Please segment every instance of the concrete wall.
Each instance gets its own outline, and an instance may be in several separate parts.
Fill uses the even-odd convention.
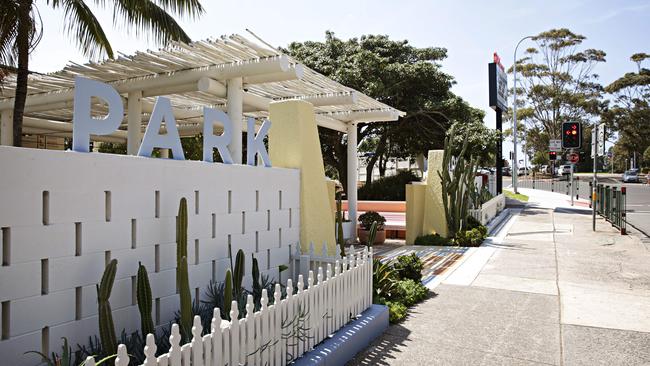
[[[211,279],[221,280],[229,267],[228,244],[232,246],[233,256],[240,247],[247,253],[246,276],[250,274],[251,252],[258,258],[262,272],[277,278],[279,264],[288,264],[290,251],[298,243],[300,226],[300,171],[292,169],[269,168],[157,159],[94,153],[80,153],[6,147],[0,148],[0,226],[2,230],[2,265],[0,269],[0,301],[2,305],[0,352],[2,365],[35,365],[38,357],[22,355],[27,350],[60,351],[61,337],[66,336],[73,345],[86,343],[89,336],[97,334],[97,309],[95,284],[99,282],[106,263],[113,258],[118,259],[118,271],[110,301],[117,331],[132,331],[140,327],[134,288],[138,262],[143,262],[149,273],[154,300],[154,320],[157,325],[169,323],[179,306],[175,283],[175,223],[180,197],[187,197],[189,214],[188,243],[190,286],[202,294]]]

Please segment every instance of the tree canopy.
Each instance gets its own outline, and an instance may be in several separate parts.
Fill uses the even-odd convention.
[[[447,55],[447,50],[440,47],[417,48],[405,40],[392,40],[386,35],[367,35],[342,41],[328,30],[324,42],[292,42],[285,51],[311,68],[339,82],[362,92],[380,101],[406,112],[406,116],[395,122],[377,123],[363,123],[358,126],[359,141],[367,153],[368,173],[379,163],[380,173],[384,172],[389,158],[411,157],[426,153],[429,149],[439,149],[443,147],[445,132],[453,121],[480,121],[483,117],[483,111],[473,108],[450,91],[454,81],[452,76],[443,72],[440,63]],[[330,166],[329,172],[337,173],[337,177],[346,187],[346,143],[344,134],[319,128],[325,164]],[[371,181],[372,174],[367,174],[367,182]]]
[[[521,137],[526,134],[524,150],[530,157],[540,151],[547,151],[550,139],[560,139],[562,122],[581,122],[586,128],[597,115],[598,117],[604,105],[602,98],[603,87],[598,83],[598,75],[593,71],[599,63],[605,62],[605,52],[601,50],[581,47],[586,37],[564,28],[542,32],[532,38],[536,45],[527,49],[521,59],[515,60],[518,79],[517,92],[518,121],[523,122],[523,128],[519,129]],[[513,72],[515,68],[511,67],[508,72]]]

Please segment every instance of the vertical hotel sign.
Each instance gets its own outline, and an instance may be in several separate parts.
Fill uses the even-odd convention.
[[[497,108],[502,111],[506,111],[508,106],[507,103],[507,75],[503,66],[500,61],[500,58],[495,51],[493,56],[495,61],[489,64],[489,103],[490,107],[496,110]]]

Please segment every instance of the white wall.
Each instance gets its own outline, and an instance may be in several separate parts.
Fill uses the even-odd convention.
[[[34,365],[37,357],[21,355],[27,350],[60,351],[61,337],[68,337],[71,344],[86,344],[89,336],[98,334],[96,290],[107,260],[118,258],[118,271],[110,300],[117,332],[134,330],[140,328],[140,317],[135,302],[134,281],[139,260],[148,268],[154,298],[154,321],[157,325],[169,323],[179,306],[175,283],[175,223],[180,197],[188,199],[188,250],[190,286],[202,292],[211,279],[221,280],[229,267],[228,244],[230,240],[233,256],[240,247],[246,252],[246,276],[250,274],[251,252],[258,258],[261,272],[277,278],[278,266],[289,262],[290,245],[294,249],[299,237],[299,170],[156,159],[106,154],[65,152],[6,147],[0,148],[0,226],[2,230],[2,265],[0,269],[0,300],[3,304],[3,314],[0,323],[4,339],[0,341],[0,365]]]

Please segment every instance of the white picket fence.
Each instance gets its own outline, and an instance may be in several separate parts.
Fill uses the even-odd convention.
[[[277,283],[273,295],[275,304],[268,306],[268,296],[266,290],[262,291],[260,312],[253,312],[253,297],[249,294],[246,305],[247,315],[242,319],[230,321],[222,319],[218,308],[214,308],[210,334],[202,335],[201,317],[195,315],[192,330],[193,340],[181,346],[181,337],[177,323],[172,325],[170,339],[171,347],[168,353],[156,357],[156,346],[153,334],[147,335],[144,352],[146,358],[142,366],[190,366],[285,365],[300,357],[366,309],[372,304],[372,249],[365,248],[362,252],[349,251],[350,255],[326,265],[325,271],[319,266],[316,276],[310,269],[306,289],[302,274],[298,275],[297,292],[293,293],[293,283],[291,279],[287,279],[286,298],[281,300],[281,287]],[[125,345],[119,345],[115,366],[128,366],[129,358]],[[233,300],[229,318],[238,319],[239,314],[237,303]],[[95,366],[95,360],[89,356],[85,366]]]

